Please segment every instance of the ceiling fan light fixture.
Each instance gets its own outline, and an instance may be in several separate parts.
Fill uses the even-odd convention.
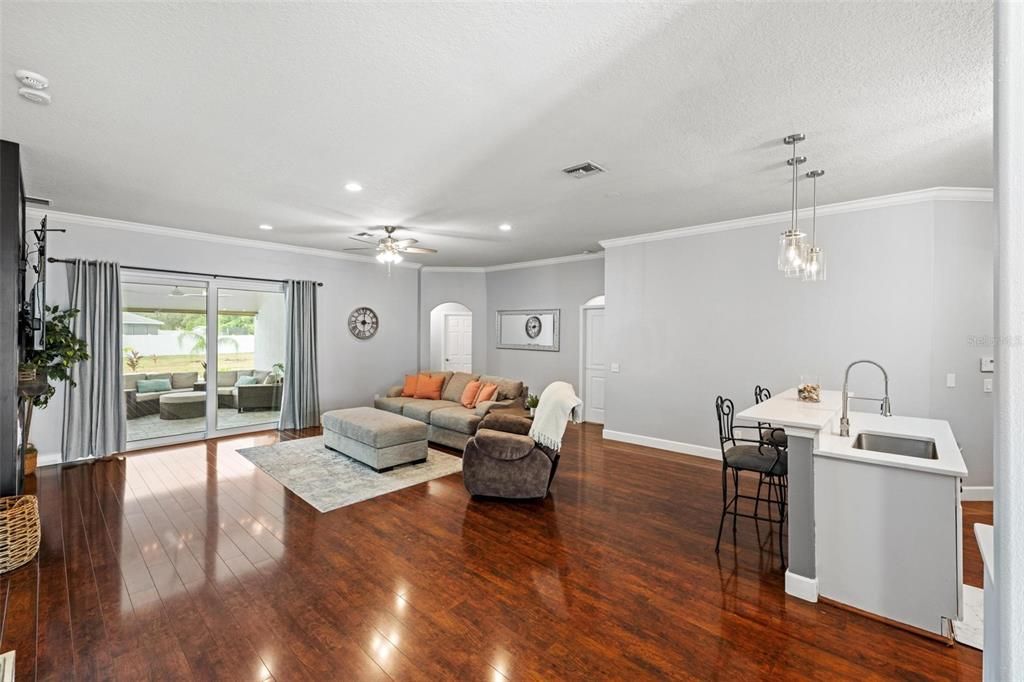
[[[258,226],[260,230],[269,231],[274,229],[273,225],[267,224],[261,224]]]
[[[511,231],[512,227],[511,224],[505,223],[503,223],[498,226],[500,230],[506,232]]]

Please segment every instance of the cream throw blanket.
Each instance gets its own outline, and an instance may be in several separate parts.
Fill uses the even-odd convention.
[[[559,450],[567,424],[570,420],[577,424],[581,420],[582,402],[570,384],[565,382],[553,382],[542,392],[529,435],[537,442],[555,451]]]

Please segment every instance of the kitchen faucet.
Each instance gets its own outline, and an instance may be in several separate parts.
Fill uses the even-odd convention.
[[[884,397],[880,399],[876,398],[860,398],[858,399],[880,401],[881,405],[881,415],[887,417],[892,417],[888,386],[888,376],[886,371],[879,363],[869,360],[858,360],[850,364],[846,369],[844,377],[842,396],[842,415],[840,423],[840,436],[845,437],[849,436],[848,402],[850,398],[848,392],[848,382],[850,370],[856,365],[861,364],[870,364],[876,366],[882,372],[884,381]]]

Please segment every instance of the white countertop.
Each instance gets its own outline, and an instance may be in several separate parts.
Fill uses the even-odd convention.
[[[842,408],[842,395],[840,391],[822,391],[822,400],[818,403],[810,403],[799,400],[796,389],[792,388],[736,414],[737,419],[770,423],[774,425],[817,432],[818,440],[815,455],[954,476],[967,476],[967,471],[960,451],[948,422],[941,420],[897,416],[889,417],[863,412],[849,412],[851,437],[839,436],[839,418]],[[916,438],[934,441],[938,458],[933,460],[852,448],[853,439],[861,432]]]
[[[900,416],[884,417],[878,414],[851,411],[848,415],[850,422],[850,436],[844,437],[839,435],[838,418],[832,426],[819,434],[818,447],[814,450],[815,455],[850,460],[946,475],[963,477],[967,475],[967,470],[961,453],[948,422],[941,420]],[[927,459],[852,448],[853,439],[859,434],[864,432],[876,434],[907,437],[934,441],[938,459]]]
[[[823,390],[821,402],[817,403],[806,402],[799,400],[796,388],[791,388],[776,395],[766,401],[746,409],[736,414],[736,418],[745,420],[771,423],[775,426],[790,427],[818,431],[826,427],[837,413],[841,411],[841,391]]]

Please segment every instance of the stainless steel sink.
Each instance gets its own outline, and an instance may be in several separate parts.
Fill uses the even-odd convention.
[[[938,458],[934,441],[869,433],[859,433],[851,446],[856,449],[934,460]]]

